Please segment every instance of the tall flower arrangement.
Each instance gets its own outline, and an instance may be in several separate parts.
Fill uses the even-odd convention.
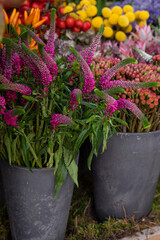
[[[73,54],[69,58],[69,62],[62,58],[54,62],[55,20],[55,10],[53,9],[51,15],[51,25],[47,45],[33,32],[27,26],[20,25],[22,34],[18,35],[14,27],[10,26],[12,33],[9,38],[4,38],[1,47],[1,56],[0,61],[1,65],[0,86],[1,91],[0,96],[0,114],[1,122],[0,129],[1,133],[0,144],[0,155],[1,159],[8,159],[9,163],[21,166],[25,165],[31,172],[33,167],[55,167],[56,181],[55,194],[57,195],[62,185],[66,178],[68,171],[77,186],[77,173],[78,169],[74,159],[83,141],[89,136],[92,143],[92,149],[88,161],[88,166],[90,167],[93,154],[97,154],[100,145],[102,141],[105,149],[109,131],[116,132],[117,123],[126,124],[121,119],[117,118],[117,111],[123,108],[131,110],[142,122],[144,128],[148,127],[150,124],[141,111],[137,108],[135,104],[125,99],[116,99],[113,94],[123,90],[123,87],[145,88],[157,86],[158,82],[148,83],[131,83],[127,81],[122,84],[120,81],[114,82],[109,81],[115,74],[118,69],[129,63],[136,63],[135,59],[128,59],[118,63],[102,75],[98,83],[96,81],[90,67],[94,53],[103,33],[103,24],[99,32],[89,47],[79,53],[73,47],[69,47]],[[29,49],[29,43],[32,39],[38,44],[38,51]]]

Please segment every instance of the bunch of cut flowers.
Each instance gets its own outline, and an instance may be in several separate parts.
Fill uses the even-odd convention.
[[[96,82],[90,68],[93,56],[104,30],[104,26],[102,25],[97,35],[90,46],[79,53],[72,47],[69,48],[72,52],[68,60],[64,58],[54,60],[55,23],[55,8],[51,13],[51,22],[48,40],[46,44],[30,29],[26,26],[20,25],[21,29],[20,36],[17,32],[14,26],[9,25],[9,37],[3,39],[1,46],[1,50],[0,61],[1,65],[0,84],[0,115],[1,121],[0,130],[1,134],[0,141],[0,158],[4,160],[8,160],[10,164],[21,166],[26,166],[31,172],[33,167],[44,168],[49,168],[54,167],[54,173],[56,176],[55,195],[57,195],[69,172],[74,182],[78,185],[77,178],[78,167],[74,159],[81,145],[88,136],[92,144],[92,149],[88,161],[89,169],[91,164],[93,154],[97,154],[103,139],[103,150],[105,149],[108,138],[108,133],[116,132],[117,126],[126,123],[118,118],[117,114],[122,108],[126,108],[132,111],[142,122],[144,129],[150,125],[147,119],[134,103],[121,98],[116,99],[114,94],[123,90],[124,84],[120,87],[115,83],[113,84],[109,81],[119,68],[129,63],[135,63],[135,59],[127,59],[117,64],[103,74],[99,82]],[[135,87],[155,87],[159,84],[156,82],[132,84]],[[32,39],[37,43],[38,49],[31,50],[28,45]]]

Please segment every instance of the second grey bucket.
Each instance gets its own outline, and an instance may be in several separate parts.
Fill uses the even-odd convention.
[[[154,131],[156,132],[142,133],[119,133],[112,136],[108,143],[107,148],[103,154],[99,154],[98,157],[93,159],[92,169],[94,192],[94,197],[97,219],[104,222],[107,217],[125,218],[125,214],[129,217],[133,215],[137,219],[148,215],[151,209],[154,194],[159,177],[160,167],[160,131]]]
[[[9,166],[9,164],[1,161],[1,166],[3,170],[2,175],[4,185],[7,208],[9,216],[12,238],[12,240],[64,240],[67,223],[68,219],[74,184],[70,176],[68,175],[66,180],[61,189],[57,197],[54,200],[54,190],[55,182],[54,169],[32,169],[34,172],[30,172],[27,168],[21,167]],[[78,154],[77,157],[78,160]]]

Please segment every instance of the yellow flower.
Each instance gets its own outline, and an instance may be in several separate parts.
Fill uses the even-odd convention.
[[[111,38],[113,35],[113,29],[110,27],[106,26],[104,29],[103,36],[107,38]]]
[[[111,16],[112,12],[110,8],[106,7],[105,6],[102,10],[102,16],[106,18],[109,18]]]
[[[139,19],[142,20],[147,20],[149,17],[149,12],[144,10],[145,11],[140,11],[139,15]]]
[[[114,14],[111,15],[108,20],[110,24],[114,25],[118,23],[118,21],[119,15],[114,13]]]
[[[138,19],[139,19],[139,17],[140,11],[136,11],[135,14],[135,18]]]
[[[87,18],[87,14],[85,10],[80,10],[76,12],[78,13],[76,14],[78,14],[80,19],[83,21]]]
[[[141,20],[143,21],[137,21],[139,26],[142,27],[147,24],[146,20]]]
[[[96,3],[96,0],[89,0],[92,5],[96,5],[97,1]]]
[[[69,12],[73,11],[73,6],[66,6],[63,11],[63,14],[69,13]]]
[[[103,21],[102,17],[98,16],[92,19],[92,25],[94,28],[98,28],[99,29],[101,25],[102,23],[103,25]]]
[[[134,10],[132,6],[130,5],[125,5],[123,8],[124,13],[130,12],[134,12]]]
[[[68,15],[72,17],[76,20],[79,19],[79,16],[75,13],[73,12]]]
[[[126,37],[126,34],[124,32],[120,31],[118,31],[117,33],[116,31],[115,38],[116,40],[120,42],[121,42],[125,41]]]
[[[79,1],[81,2],[79,3],[81,7],[84,6],[90,6],[90,2],[87,0],[81,0],[83,1]]]
[[[121,15],[120,17],[119,15],[118,22],[119,26],[123,27],[127,27],[129,24],[129,20],[125,15]]]
[[[129,19],[129,22],[133,22],[135,19],[135,14],[132,12],[128,12],[124,15]]]
[[[68,4],[69,6],[76,7],[76,4],[72,2]]]
[[[117,6],[114,6],[112,9],[112,13],[117,13],[115,14],[121,15],[123,11],[121,7]]]
[[[110,26],[113,26],[109,23],[108,19],[105,19],[103,22],[104,26],[112,27]]]
[[[124,31],[127,33],[130,33],[132,30],[132,25],[130,24],[125,28],[124,27]]]
[[[93,5],[90,5],[86,10],[86,12],[88,16],[88,17],[92,17],[96,15],[97,13],[97,7]]]

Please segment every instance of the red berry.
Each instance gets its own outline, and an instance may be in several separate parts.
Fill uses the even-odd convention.
[[[61,34],[59,30],[57,28],[56,31],[55,31],[59,38],[61,35]]]
[[[74,27],[75,23],[75,19],[72,17],[67,17],[65,23],[66,21],[66,25],[69,29],[70,28]]]
[[[85,21],[82,28],[82,31],[86,32],[86,31],[90,29],[91,25],[91,22],[89,21]]]
[[[43,19],[47,20],[45,22],[46,25],[50,25],[50,19],[49,15],[42,15],[41,17],[41,21]]]
[[[61,15],[63,15],[63,12],[65,7],[60,7],[59,10],[58,10]]]
[[[81,30],[81,29],[75,26],[73,28],[74,33],[75,32],[80,32]]]
[[[84,24],[82,20],[80,19],[79,19],[75,21],[75,26],[79,28],[82,28]]]
[[[60,18],[57,18],[57,26],[61,29],[65,29],[66,27],[66,22]]]

